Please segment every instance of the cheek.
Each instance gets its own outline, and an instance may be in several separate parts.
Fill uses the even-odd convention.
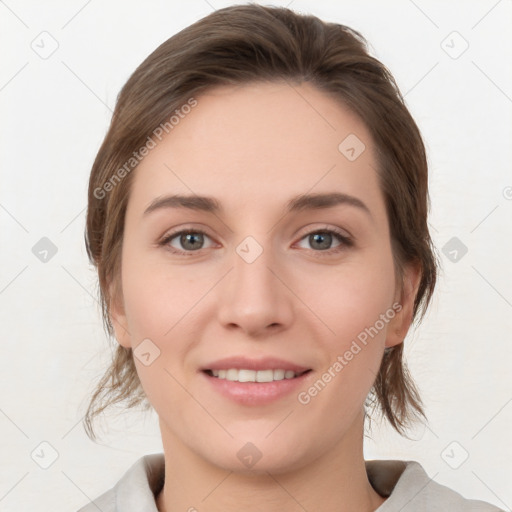
[[[125,309],[137,373],[144,391],[153,407],[160,412],[167,409],[174,410],[180,407],[183,393],[179,383],[183,380],[181,374],[188,348],[187,342],[190,338],[187,332],[194,323],[194,306],[200,297],[200,290],[187,285],[186,280],[176,272],[172,275],[161,265],[148,264],[143,258],[134,257],[127,261],[123,269],[123,290]],[[196,283],[195,288],[201,286]]]
[[[318,276],[308,277],[304,284],[304,293],[309,289],[308,297],[311,307],[318,315],[333,334],[330,338],[341,348],[348,344],[366,329],[377,323],[377,327],[380,332],[375,338],[381,339],[385,338],[387,323],[383,325],[379,319],[389,311],[394,301],[395,289],[395,278],[392,258],[375,258],[353,260],[350,264],[342,265],[335,271],[326,272],[323,280],[319,280]]]
[[[333,413],[339,425],[344,424],[344,415],[356,414],[364,401],[378,373],[383,352],[389,323],[396,313],[393,307],[395,291],[395,280],[393,260],[390,252],[388,258],[383,258],[381,253],[379,258],[372,256],[358,259],[334,272],[331,270],[329,279],[325,279],[322,291],[312,294],[311,308],[318,312],[323,322],[330,329],[322,328],[322,347],[327,357],[314,388],[305,390],[304,403],[311,399],[316,401],[316,407],[322,408],[334,403]],[[309,278],[308,286],[312,289],[313,279]],[[319,400],[315,399],[315,393],[323,395]]]
[[[200,338],[198,333],[201,329],[201,300],[213,286],[215,276],[195,272],[191,278],[191,272],[185,272],[183,267],[177,267],[171,271],[170,266],[165,262],[152,260],[143,254],[128,250],[124,256],[122,271],[124,305],[136,367],[142,385],[151,402],[155,405],[161,402],[167,407],[173,407],[174,397],[180,397],[180,387],[172,376],[181,381],[181,375],[186,362],[187,353]]]
[[[317,337],[326,357],[316,379],[309,388],[304,389],[299,397],[299,401],[313,417],[329,416],[329,424],[336,430],[342,431],[346,427],[348,422],[358,414],[377,376],[381,361],[389,322],[396,315],[393,308],[394,290],[394,276],[392,259],[386,264],[380,263],[363,267],[355,266],[347,267],[332,277],[321,293],[316,293],[313,307],[320,313],[324,324],[329,327],[329,331],[322,327],[323,334]]]
[[[156,261],[143,254],[138,255],[127,251],[126,257],[123,263],[123,293],[127,318],[132,336],[132,344],[136,344],[141,336],[163,341],[172,338],[173,331],[183,329],[182,321],[189,322],[197,303],[210,287],[211,278],[195,273],[193,280],[188,272],[184,271],[184,267],[177,267],[171,270],[169,264],[162,260]]]

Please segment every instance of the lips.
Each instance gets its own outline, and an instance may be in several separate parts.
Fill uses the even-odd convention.
[[[312,378],[313,373],[312,369],[294,362],[272,357],[260,358],[249,358],[245,356],[235,356],[210,362],[202,367],[199,372],[212,389],[231,401],[246,406],[262,406],[283,399],[291,394]]]
[[[259,358],[249,358],[245,356],[232,356],[234,357],[225,358],[205,364],[203,368],[201,368],[202,371],[223,370],[229,370],[231,369],[261,371],[268,370],[277,370],[292,371],[296,374],[301,374],[312,368],[297,364],[293,362],[278,358],[271,357]]]

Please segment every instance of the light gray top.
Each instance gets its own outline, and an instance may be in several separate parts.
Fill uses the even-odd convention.
[[[503,512],[503,510],[482,501],[466,499],[456,492],[432,480],[418,462],[394,460],[368,460],[365,464],[369,480],[376,491],[387,500],[374,512]],[[89,504],[82,508],[77,512],[158,512],[155,502],[155,497],[162,489],[164,478],[164,454],[151,454],[140,458],[125,474],[114,487]]]

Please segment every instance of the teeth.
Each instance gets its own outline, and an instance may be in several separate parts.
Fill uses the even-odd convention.
[[[237,380],[240,382],[255,382],[256,378],[257,372],[252,370],[246,370],[242,369],[237,372],[238,374],[238,378],[236,375],[236,370],[233,370],[233,374],[232,372],[231,377],[233,380]]]
[[[285,376],[285,370],[277,369],[278,370],[274,370],[274,376],[273,374],[274,380],[283,380]]]
[[[220,370],[210,370],[215,377],[231,381],[246,382],[270,382],[293,378],[299,375],[294,372],[295,371],[280,369],[271,370],[273,369],[254,371],[256,370],[242,369],[224,369]]]

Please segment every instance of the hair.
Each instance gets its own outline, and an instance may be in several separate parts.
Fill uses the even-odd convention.
[[[421,319],[432,297],[436,280],[437,262],[427,223],[429,205],[427,157],[420,132],[407,107],[391,72],[378,60],[369,54],[367,41],[359,32],[340,24],[325,22],[314,16],[298,14],[289,9],[250,4],[232,6],[218,10],[187,27],[163,43],[139,65],[120,91],[109,128],[93,164],[89,182],[85,240],[89,260],[97,268],[103,322],[108,337],[115,337],[110,317],[111,305],[121,300],[122,292],[120,271],[125,215],[137,161],[133,152],[146,145],[159,125],[169,128],[170,116],[203,92],[216,86],[285,81],[290,84],[309,83],[341,103],[359,116],[370,132],[376,149],[379,180],[387,211],[393,255],[398,278],[402,279],[404,264],[415,264],[422,270],[413,309],[413,320]],[[369,395],[373,404],[402,436],[412,421],[425,416],[421,399],[403,359],[403,343],[385,349],[378,374]],[[137,374],[131,350],[114,342],[113,360],[92,394],[84,420],[85,429],[91,440],[96,438],[92,422],[108,407],[122,403],[129,407],[148,404]]]

